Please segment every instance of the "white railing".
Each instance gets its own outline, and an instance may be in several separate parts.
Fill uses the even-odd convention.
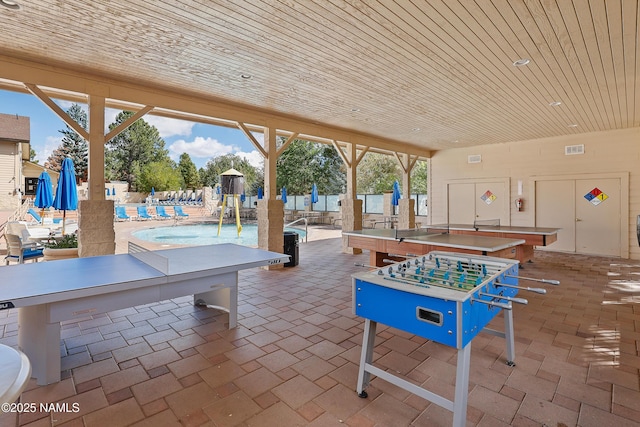
[[[305,226],[305,237],[304,235],[305,242],[307,242],[308,236],[308,220],[306,217],[302,217],[290,223],[284,225],[285,230],[286,228],[296,224],[296,223],[303,222],[304,222]]]

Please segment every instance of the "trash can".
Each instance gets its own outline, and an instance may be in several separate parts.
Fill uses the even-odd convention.
[[[298,233],[290,231],[284,231],[284,254],[289,255],[290,257],[290,261],[284,264],[284,267],[298,266],[299,250],[298,243],[299,237]]]

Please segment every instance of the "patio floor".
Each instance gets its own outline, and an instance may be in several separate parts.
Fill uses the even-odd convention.
[[[301,244],[299,266],[273,271],[258,269],[240,272],[239,327],[227,331],[227,313],[192,306],[188,297],[122,310],[62,325],[63,381],[39,388],[32,379],[21,402],[77,404],[79,411],[22,413],[18,421],[20,426],[262,426],[449,426],[452,420],[452,413],[379,379],[373,379],[366,399],[357,398],[355,390],[364,321],[351,313],[351,274],[360,270],[353,262],[367,262],[369,254],[351,255],[340,253],[341,239],[332,238]],[[472,342],[467,426],[640,426],[640,261],[573,255],[536,251],[536,262],[528,265],[521,275],[560,280],[561,286],[546,285],[547,295],[521,291],[530,304],[514,306],[517,366],[506,366],[503,339],[481,333]],[[375,363],[452,400],[455,380],[456,350],[380,325],[376,339]],[[0,311],[0,343],[17,345],[17,310]],[[11,425],[16,421],[11,414],[0,414],[0,426]],[[499,329],[503,324],[501,316],[492,323]],[[520,282],[524,286],[539,287],[535,282]]]

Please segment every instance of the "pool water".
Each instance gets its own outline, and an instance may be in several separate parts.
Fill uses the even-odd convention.
[[[139,239],[160,244],[172,244],[191,245],[195,246],[202,245],[208,245],[226,243],[233,243],[245,246],[258,246],[258,231],[257,224],[243,224],[239,238],[235,224],[223,224],[221,229],[220,236],[218,236],[218,224],[196,224],[194,225],[183,225],[160,227],[145,229],[133,232],[134,236]],[[287,231],[295,231],[300,235],[299,239],[303,240],[305,231],[296,229],[287,229]]]

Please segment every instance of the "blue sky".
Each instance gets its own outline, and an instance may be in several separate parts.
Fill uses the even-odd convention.
[[[180,155],[184,152],[188,153],[197,168],[204,167],[211,158],[226,154],[234,154],[247,158],[254,166],[262,166],[262,156],[240,130],[161,117],[148,115],[143,118],[158,129],[171,158],[178,161]],[[36,160],[43,164],[54,149],[58,148],[61,143],[62,135],[59,131],[66,128],[64,123],[58,116],[36,97],[32,95],[0,90],[0,113],[17,115],[30,117],[31,137],[31,146],[37,153]],[[114,122],[116,115],[121,111],[113,109],[107,109],[105,115],[106,126]],[[55,100],[58,105],[65,111],[72,105],[70,102]],[[255,134],[257,141],[262,142],[263,134]]]

